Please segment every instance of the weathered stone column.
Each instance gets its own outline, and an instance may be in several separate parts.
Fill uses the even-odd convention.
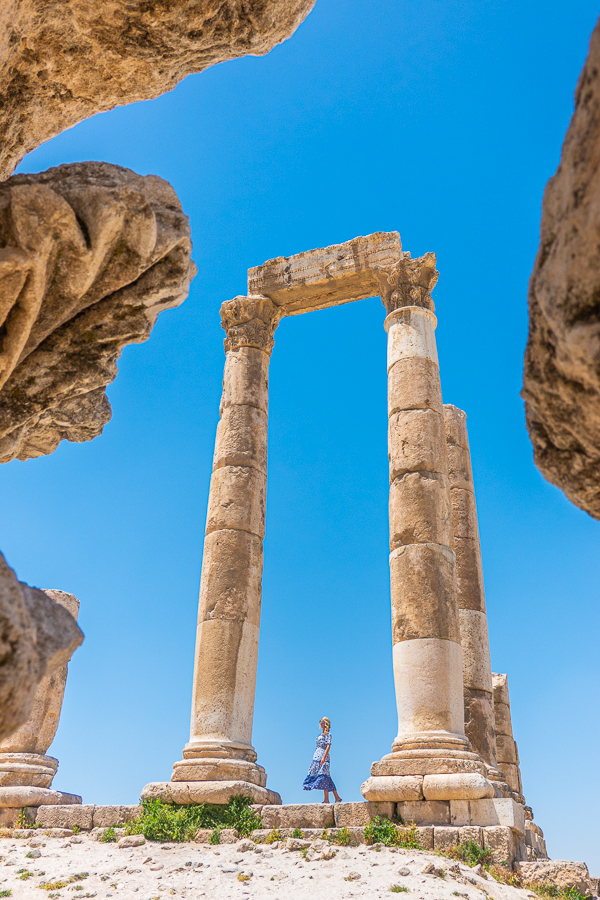
[[[32,710],[26,722],[0,744],[0,825],[11,827],[16,823],[21,809],[49,805],[81,804],[81,796],[65,793],[51,789],[51,784],[58,767],[58,759],[46,755],[54,739],[58,727],[69,666],[65,665],[44,676],[36,691]],[[76,621],[79,609],[79,600],[72,594],[57,590],[44,590],[45,595],[68,610]]]
[[[227,335],[225,342],[226,357],[220,421],[218,425],[210,489],[199,602],[190,739],[183,752],[183,760],[175,763],[171,782],[146,785],[141,797],[160,797],[177,803],[200,802],[226,802],[231,794],[243,794],[263,803],[281,803],[280,795],[266,789],[265,769],[256,764],[257,753],[251,745],[261,603],[267,464],[268,371],[274,331],[281,315],[271,300],[259,296],[237,297],[221,306],[221,320]]]
[[[391,754],[372,766],[371,776],[361,789],[367,800],[475,799],[493,796],[494,790],[484,776],[484,761],[471,751],[464,730],[462,659],[450,514],[447,453],[435,333],[436,318],[430,292],[438,279],[434,254],[411,261],[409,254],[381,277],[382,298],[388,314],[384,324],[388,333],[388,393],[390,485],[390,560],[393,660],[399,727]]]
[[[463,692],[465,712],[465,732],[474,751],[480,755],[486,764],[488,778],[497,782],[506,781],[497,767],[497,757],[491,665],[480,545],[471,461],[465,412],[452,405],[445,404],[444,417],[449,467],[449,480],[451,507],[452,547],[456,556],[457,597],[463,661]]]
[[[492,673],[493,695],[494,705],[498,766],[504,776],[515,800],[520,803],[525,804],[522,785],[517,744],[513,736],[509,691],[508,686],[508,678],[506,674]]]

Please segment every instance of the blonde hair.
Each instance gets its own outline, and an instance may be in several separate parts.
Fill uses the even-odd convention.
[[[326,735],[330,732],[331,722],[330,724],[330,719],[327,717],[322,717],[321,722],[322,724],[323,722],[323,731]]]

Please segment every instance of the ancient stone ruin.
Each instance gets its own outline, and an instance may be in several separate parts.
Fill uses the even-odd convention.
[[[31,808],[30,816],[40,805],[81,804],[81,797],[49,789],[58,767],[58,760],[46,754],[57,732],[67,677],[67,662],[46,675],[36,689],[32,709],[26,722],[0,744],[0,826],[15,826],[22,808],[27,812]],[[69,612],[76,621],[80,603],[74,595],[55,590],[44,590],[44,594],[52,601]]]
[[[147,784],[141,798],[160,798],[172,803],[226,802],[232,794],[245,794],[262,806],[263,824],[298,826],[317,814],[302,807],[281,807],[280,795],[266,787],[267,777],[251,742],[260,619],[267,462],[268,369],[279,319],[380,294],[387,312],[390,491],[390,565],[394,672],[399,730],[390,752],[374,763],[362,789],[366,810],[394,813],[419,824],[489,829],[487,843],[519,859],[546,855],[542,835],[523,799],[505,675],[492,675],[476,510],[465,413],[442,402],[435,336],[436,319],[431,292],[438,279],[433,252],[414,260],[402,248],[396,232],[357,238],[348,243],[272,260],[248,271],[248,294],[224,303],[221,310],[226,356],[223,390],[210,489],[200,593],[190,740],[174,767],[171,782]],[[343,804],[318,814],[335,821],[356,804]]]

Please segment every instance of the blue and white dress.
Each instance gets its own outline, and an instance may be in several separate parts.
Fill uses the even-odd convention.
[[[303,783],[304,790],[311,790],[315,789],[330,792],[336,791],[336,787],[330,776],[330,763],[329,754],[324,764],[320,764],[327,748],[331,743],[331,734],[326,734],[322,733],[318,735],[316,742],[316,749],[306,777]]]

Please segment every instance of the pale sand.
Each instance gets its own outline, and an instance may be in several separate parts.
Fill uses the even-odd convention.
[[[428,852],[360,847],[338,848],[333,860],[304,861],[300,852],[262,846],[260,853],[253,850],[241,852],[238,845],[163,844],[148,842],[140,847],[121,849],[115,844],[103,844],[84,834],[69,839],[45,837],[42,832],[34,837],[35,851],[28,839],[0,839],[0,892],[10,888],[13,898],[76,900],[80,898],[131,898],[137,900],[166,900],[170,897],[251,900],[288,900],[392,897],[390,887],[395,884],[407,887],[413,900],[453,900],[457,896],[469,900],[523,900],[535,897],[528,891],[515,889],[478,876],[468,867]],[[66,881],[76,873],[87,873],[88,877],[56,891],[39,890],[42,882]],[[422,871],[430,863],[446,870],[445,878]],[[32,877],[22,881],[18,873],[21,868],[33,872]],[[249,881],[240,882],[237,877],[239,872],[250,875]],[[345,881],[351,873],[360,873],[360,880]],[[38,858],[26,858],[31,851],[42,853]],[[408,869],[410,874],[401,876],[400,869]]]

